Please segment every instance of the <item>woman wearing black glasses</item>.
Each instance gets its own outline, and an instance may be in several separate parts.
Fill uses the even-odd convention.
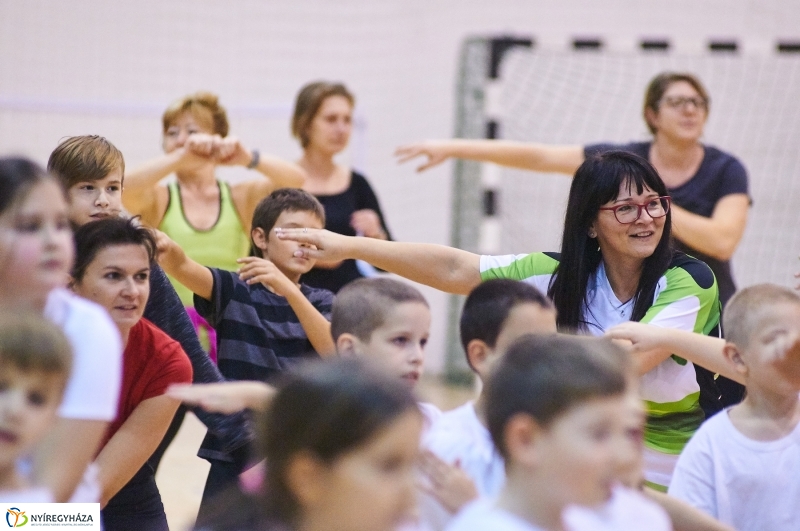
[[[417,156],[426,156],[429,160],[418,169],[423,171],[452,157],[493,162],[501,165],[544,172],[557,172],[572,175],[585,158],[598,152],[619,149],[632,152],[648,160],[659,173],[673,199],[672,214],[677,247],[707,263],[716,276],[723,305],[736,291],[729,261],[741,240],[746,224],[749,204],[747,173],[743,165],[733,156],[700,142],[708,115],[710,101],[706,90],[695,76],[683,73],[661,73],[653,79],[646,90],[643,111],[645,121],[653,136],[653,141],[614,145],[609,144],[557,146],[507,141],[483,140],[459,140],[429,141],[399,148],[396,153],[402,163]]]
[[[495,278],[508,278],[529,282],[551,297],[558,313],[557,322],[561,330],[598,335],[617,324],[632,320],[708,335],[719,323],[718,286],[708,265],[671,248],[671,201],[665,185],[651,165],[641,157],[624,151],[611,151],[589,156],[576,171],[569,195],[560,253],[533,253],[521,255],[481,256],[463,250],[437,245],[381,241],[375,239],[348,237],[325,231],[298,228],[279,231],[277,237],[312,244],[297,251],[300,256],[332,261],[350,258],[361,259],[383,269],[447,292],[467,294],[482,281]],[[700,404],[700,389],[692,363],[661,351],[637,354],[642,396],[650,408],[645,436],[646,480],[656,487],[667,487],[680,451],[705,417]]]

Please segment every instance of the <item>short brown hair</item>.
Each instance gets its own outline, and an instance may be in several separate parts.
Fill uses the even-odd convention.
[[[162,118],[164,134],[182,114],[188,112],[198,121],[222,137],[226,137],[229,131],[228,119],[225,108],[219,104],[219,99],[217,95],[210,92],[201,91],[186,96],[173,102],[165,111]]]
[[[72,351],[69,341],[57,326],[39,315],[31,313],[12,313],[4,311],[0,313],[0,368],[11,366],[22,372],[37,372],[60,377],[65,387],[72,367]]]
[[[120,150],[104,137],[96,135],[84,135],[64,138],[50,155],[47,166],[47,170],[59,177],[67,190],[79,182],[90,182],[102,179],[112,172],[118,169],[124,176],[124,159]]]
[[[630,360],[626,353],[608,339],[571,336],[554,334],[550,335],[530,335],[522,336],[512,344],[493,370],[486,383],[486,416],[489,432],[500,454],[508,461],[510,457],[505,439],[505,428],[510,419],[518,414],[528,415],[545,428],[570,409],[593,399],[622,395],[626,390]]]
[[[355,99],[352,93],[341,83],[334,83],[322,81],[306,84],[297,95],[291,126],[292,135],[299,140],[303,148],[307,147],[310,141],[308,134],[309,127],[325,99],[332,96],[342,96],[350,102],[351,106],[355,106]]]
[[[755,333],[764,325],[764,320],[769,318],[769,314],[764,310],[768,310],[780,303],[786,303],[800,305],[800,296],[792,290],[781,286],[766,283],[748,287],[736,293],[727,303],[723,312],[723,329],[726,339],[741,349],[746,349]]]
[[[251,225],[252,229],[261,228],[267,236],[273,228],[279,216],[284,212],[310,212],[318,218],[324,226],[325,222],[325,213],[324,208],[317,198],[303,190],[292,188],[282,188],[274,191],[268,196],[259,202],[254,212]],[[256,246],[251,233],[251,254],[263,258],[263,252]]]
[[[706,102],[707,108],[709,110],[710,98],[706,89],[697,77],[692,74],[683,72],[662,72],[652,79],[646,90],[643,108],[643,116],[647,126],[652,134],[656,134],[656,129],[648,120],[646,112],[649,109],[657,113],[659,108],[660,101],[671,84],[682,81],[690,84]]]
[[[342,333],[349,333],[354,335],[362,341],[368,342],[374,330],[383,325],[389,312],[399,304],[410,302],[420,303],[428,308],[428,303],[422,294],[414,287],[406,283],[388,278],[362,278],[350,282],[339,291],[334,301],[331,319],[331,333],[335,342]]]

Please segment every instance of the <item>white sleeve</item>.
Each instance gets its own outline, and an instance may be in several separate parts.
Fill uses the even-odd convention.
[[[120,334],[116,326],[103,308],[87,301],[74,297],[69,300],[68,313],[62,327],[73,348],[73,367],[59,412],[60,417],[73,419],[111,421],[116,419],[122,375],[122,347]]]
[[[718,513],[715,482],[714,459],[709,436],[710,428],[715,424],[712,419],[699,429],[686,446],[678,459],[668,490],[668,494],[684,501],[698,509],[718,519]],[[727,414],[724,411],[718,414]]]

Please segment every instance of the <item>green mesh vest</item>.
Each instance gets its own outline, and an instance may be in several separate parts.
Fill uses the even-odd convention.
[[[229,184],[217,180],[220,192],[220,211],[216,222],[209,230],[199,230],[192,227],[185,217],[178,182],[173,182],[168,185],[169,199],[168,206],[159,228],[177,243],[184,250],[188,257],[205,266],[234,271],[238,269],[237,259],[249,255],[250,241],[238,216],[231,198]],[[184,305],[188,307],[193,307],[193,294],[186,288],[171,277],[169,278]]]

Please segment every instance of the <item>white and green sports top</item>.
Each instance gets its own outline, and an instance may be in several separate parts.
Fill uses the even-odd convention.
[[[673,355],[641,377],[641,393],[648,409],[648,419],[645,430],[645,446],[658,453],[676,457],[705,418],[699,402],[700,390],[693,365],[688,361]],[[719,325],[720,313],[717,283],[710,269],[704,262],[677,252],[668,269],[658,281],[652,305],[640,322],[697,333],[708,334]],[[520,280],[530,283],[546,294],[560,259],[559,253],[532,253],[526,255],[480,256],[481,280],[500,278]],[[583,317],[589,332],[594,335],[600,335],[610,327],[630,320],[634,301],[620,302],[612,291],[602,261],[595,273],[589,279]],[[666,486],[669,478],[663,475],[654,483]]]

